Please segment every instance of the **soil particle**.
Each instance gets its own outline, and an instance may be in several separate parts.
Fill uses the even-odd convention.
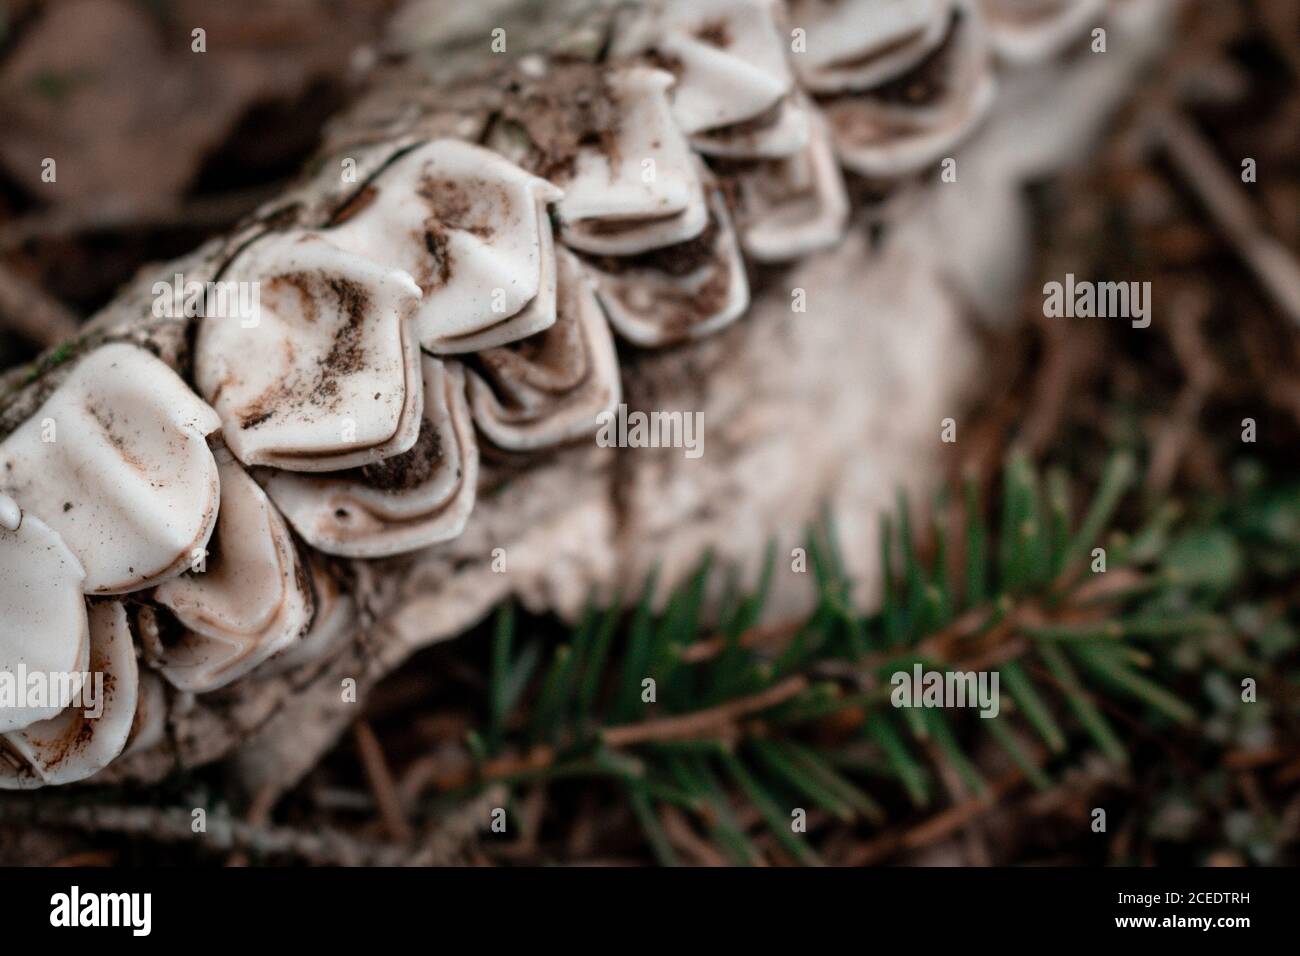
[[[674,277],[681,277],[691,274],[714,259],[719,227],[715,218],[711,217],[708,224],[699,236],[683,242],[631,256],[592,256],[586,257],[598,270],[614,275],[643,270],[658,271]]]
[[[308,403],[322,408],[333,409],[337,405],[341,379],[365,368],[366,352],[363,339],[366,317],[372,306],[370,294],[362,284],[342,276],[301,272],[278,276],[271,281],[289,285],[298,293],[306,320],[312,323],[319,321],[321,300],[328,296],[334,299],[341,318],[336,327],[328,352],[317,360],[315,375],[307,381],[298,378],[276,385],[245,408],[240,416],[241,428],[253,429],[274,417],[281,406],[300,397]]]
[[[725,49],[731,45],[733,39],[728,25],[725,19],[717,18],[706,22],[698,27],[695,33],[696,38],[702,42],[721,49]]]
[[[955,14],[942,43],[916,66],[905,74],[871,91],[871,96],[887,103],[916,107],[933,105],[948,92],[950,85],[950,59],[956,45],[956,38],[961,28],[960,14]]]
[[[359,470],[362,482],[376,489],[386,491],[408,491],[428,481],[441,457],[441,437],[439,432],[426,417],[421,423],[419,435],[414,445],[404,453],[363,467]]]
[[[452,259],[449,249],[450,234],[455,230],[468,233],[486,241],[492,238],[496,230],[494,222],[511,209],[510,197],[501,184],[483,179],[453,180],[427,176],[418,186],[417,193],[429,212],[423,224],[423,233],[416,237],[424,246],[434,264],[414,277],[423,290],[445,285],[452,275]]]
[[[620,127],[621,103],[609,84],[606,68],[582,62],[558,62],[541,78],[514,77],[509,83],[500,118],[524,129],[533,148],[526,164],[534,174],[561,185],[574,175],[577,153],[583,147],[595,147],[608,156],[611,167],[618,159],[617,139]]]

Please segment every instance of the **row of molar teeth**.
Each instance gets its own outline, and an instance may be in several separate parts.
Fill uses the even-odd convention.
[[[273,232],[251,242],[226,266],[222,279],[259,283],[262,301],[256,326],[216,315],[199,322],[193,362],[197,396],[167,365],[134,345],[105,344],[84,356],[31,419],[0,443],[0,671],[103,672],[111,689],[102,718],[89,720],[67,700],[0,712],[0,789],[84,780],[121,755],[157,745],[165,732],[166,682],[182,692],[212,692],[256,671],[270,675],[313,664],[350,639],[358,611],[323,555],[369,558],[408,552],[457,537],[474,507],[479,467],[478,434],[503,453],[528,453],[589,435],[622,394],[610,325],[635,345],[660,346],[701,337],[739,318],[750,301],[744,258],[782,262],[834,244],[850,215],[839,164],[875,180],[908,175],[938,160],[979,122],[994,91],[980,13],[988,19],[993,49],[1007,62],[1037,62],[1066,52],[1099,13],[1104,0],[978,0],[877,1],[670,0],[646,5],[614,40],[610,64],[526,62],[513,105],[484,147],[449,139],[420,143],[395,156],[321,228]],[[533,140],[527,124],[531,94],[570,107],[572,143],[558,154]],[[789,27],[804,29],[808,52],[786,55]],[[59,441],[43,440],[49,421],[60,429]],[[138,668],[134,629],[148,669]]]
[[[831,129],[840,162],[852,172],[874,179],[891,179],[919,172],[950,153],[979,125],[993,103],[996,84],[980,19],[968,1],[941,4],[944,30],[939,43],[929,48],[903,72],[859,89],[848,87],[819,101]]]
[[[220,474],[207,441],[220,429],[219,417],[163,362],[135,346],[108,343],[83,357],[28,421],[0,444],[0,578],[4,583],[0,621],[0,672],[39,674],[64,693],[44,707],[0,709],[0,789],[21,789],[80,781],[100,771],[128,747],[155,743],[162,731],[161,687],[154,676],[140,674],[129,616],[124,602],[98,596],[139,592],[172,579],[207,547],[219,515]],[[102,712],[90,718],[78,698],[83,673],[102,676]]]
[[[735,230],[745,252],[760,262],[785,261],[835,244],[847,223],[848,201],[832,150],[828,129],[814,107],[797,87],[786,48],[788,28],[782,9],[768,0],[711,0],[701,3],[672,0],[643,10],[611,47],[613,53],[662,65],[676,80],[667,94],[677,127],[729,182],[730,209],[721,218],[711,209],[714,229]],[[736,299],[727,298],[723,309],[699,322],[692,334],[704,334],[725,324]],[[634,316],[635,342],[666,345],[674,336],[647,342],[646,321]],[[611,308],[627,312],[627,294]],[[671,309],[680,296],[670,296],[664,306]]]
[[[662,65],[676,77],[671,96],[672,116],[693,147],[704,155],[737,158],[783,158],[799,152],[808,143],[808,110],[796,95],[777,6],[773,0],[663,0],[649,4],[617,34],[610,51],[616,57],[642,56]]]
[[[629,341],[642,346],[662,346],[703,336],[738,318],[748,305],[748,283],[735,243],[729,211],[719,199],[717,179],[696,155],[673,117],[668,94],[673,82],[669,73],[634,62],[553,65],[529,64],[504,109],[509,125],[498,128],[489,142],[511,153],[523,164],[551,173],[564,193],[556,208],[564,243],[581,254],[582,268],[592,277],[598,298],[612,326]],[[558,150],[530,128],[529,113],[541,103],[548,104],[569,136]],[[618,104],[617,123],[590,105],[593,92]],[[725,294],[699,298],[694,294],[705,287]]]
[[[421,294],[414,325],[421,347],[436,354],[463,354],[497,346],[546,330],[555,320],[554,242],[547,207],[563,195],[554,185],[487,149],[457,140],[440,139],[412,149],[383,171],[384,187],[369,204],[324,234],[331,243],[413,277]]]

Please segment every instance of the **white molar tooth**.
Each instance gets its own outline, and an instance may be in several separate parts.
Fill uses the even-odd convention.
[[[804,30],[805,50],[791,53],[791,60],[803,88],[817,95],[867,89],[909,70],[943,41],[954,0],[840,0],[828,3],[823,0],[789,0],[787,17],[790,27]]]
[[[805,148],[811,135],[811,117],[808,111],[800,105],[803,101],[792,94],[784,98],[766,115],[746,124],[738,124],[721,131],[698,134],[691,139],[692,145],[701,153],[720,158],[783,158],[795,155]]]
[[[408,453],[364,469],[319,476],[272,472],[262,477],[269,495],[298,533],[312,546],[325,553],[345,557],[381,557],[416,550],[455,538],[462,532],[475,501],[478,472],[478,449],[465,392],[465,373],[458,362],[423,356],[425,406],[420,438]]]
[[[995,97],[996,83],[980,18],[968,0],[961,0],[955,6],[943,43],[907,72],[869,90],[824,100],[822,104],[842,165],[863,176],[887,179],[914,173],[942,159],[976,129],[987,114]]]
[[[222,316],[200,320],[195,353],[195,384],[222,417],[224,441],[236,457],[247,465],[269,465],[290,470],[321,471],[358,466],[405,451],[415,442],[421,398],[418,346],[411,323],[421,292],[407,273],[341,249],[318,233],[288,231],[255,242],[230,264],[223,279],[258,283],[260,306],[255,326]]]
[[[0,737],[0,789],[26,789],[65,784],[89,778],[109,764],[122,752],[134,725],[138,696],[139,676],[136,653],[126,612],[120,601],[95,602],[89,609],[89,655],[85,669],[91,680],[81,698],[52,717]],[[94,708],[93,717],[86,709]]]
[[[556,320],[556,288],[555,243],[549,222],[539,233],[539,254],[540,268],[537,292],[522,309],[504,321],[477,332],[445,336],[431,341],[427,347],[438,354],[450,355],[477,351],[492,348],[536,334],[550,327]],[[489,246],[479,245],[479,251],[489,250]]]
[[[136,710],[125,745],[119,757],[124,758],[136,753],[146,751],[162,743],[165,738],[168,712],[167,694],[163,678],[146,668],[139,671],[139,681]]]
[[[205,546],[217,518],[219,490],[216,464],[206,440],[221,427],[219,417],[168,366],[142,348],[116,343],[99,346],[82,358],[56,390],[28,420],[0,444],[0,491],[13,494],[57,532],[85,569],[84,591],[90,594],[116,594],[142,589],[181,572],[194,549]]]
[[[1061,55],[1088,32],[1089,28],[1097,25],[1106,12],[1106,0],[980,0],[991,46],[1003,61],[1021,66],[1044,62]]]
[[[737,320],[749,305],[749,290],[744,261],[721,192],[715,182],[708,185],[711,219],[709,227],[697,239],[638,257],[610,258],[585,261],[612,327],[625,338],[642,347],[660,347],[703,337]]]
[[[485,148],[458,140],[444,139],[426,143],[401,156],[374,179],[372,200],[324,235],[341,247],[409,273],[424,293],[414,321],[421,346],[433,352],[464,352],[492,346],[539,332],[554,322],[553,262],[551,226],[547,206],[563,197],[560,189]]]
[[[165,641],[154,633],[146,643],[151,665],[179,689],[199,693],[217,689],[244,675],[300,638],[311,623],[313,610],[312,594],[288,527],[256,482],[234,461],[221,462],[222,503],[212,551],[206,558],[206,566],[166,582],[154,590],[153,601],[169,610],[184,632],[175,640]]]
[[[15,682],[13,690],[20,691],[21,671],[36,675],[81,674],[90,654],[88,624],[82,584],[85,575],[79,560],[51,527],[31,514],[24,514],[10,497],[0,494],[0,510],[8,519],[0,529],[0,672]],[[78,685],[63,684],[56,698],[44,705],[20,706],[17,699],[0,707],[0,733],[14,731],[56,716],[74,697]]]
[[[338,579],[323,567],[323,560],[318,556],[308,560],[315,606],[315,612],[310,628],[304,636],[266,662],[259,673],[270,675],[280,674],[307,665],[327,660],[339,648],[353,637],[353,627],[357,618],[355,601],[342,587]]]
[[[18,531],[22,521],[22,512],[16,502],[8,496],[0,495],[0,531]]]
[[[485,351],[478,356],[483,372],[469,372],[469,402],[477,426],[493,445],[508,451],[531,451],[564,443],[596,432],[600,413],[617,407],[621,392],[618,361],[610,329],[589,280],[573,254],[561,249],[558,256],[559,296],[557,321],[550,329],[513,347]]]
[[[849,200],[828,130],[820,116],[812,115],[812,136],[805,150],[789,159],[760,161],[744,165],[729,173],[728,178],[737,191],[733,214],[743,247],[754,259],[764,262],[788,261],[834,245],[843,235],[849,217]]]
[[[613,150],[587,145],[581,146],[575,158],[572,178],[564,181],[565,196],[557,206],[562,223],[561,238],[571,248],[599,255],[630,255],[697,237],[707,224],[708,214],[702,187],[689,144],[672,119],[666,92],[674,81],[668,72],[640,67],[611,71],[606,81],[610,95],[618,100],[620,123],[616,132],[617,141]],[[646,177],[647,162],[653,163],[653,176]]]
[[[807,139],[807,118],[791,96],[794,86],[774,0],[665,0],[651,5],[616,38],[612,50],[616,55],[643,54],[668,68],[677,79],[670,96],[674,119],[698,151],[712,155],[776,157],[798,152]]]

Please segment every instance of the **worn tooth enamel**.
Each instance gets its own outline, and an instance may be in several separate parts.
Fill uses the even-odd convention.
[[[81,586],[85,575],[79,560],[51,527],[30,513],[24,514],[12,498],[0,494],[0,511],[6,519],[0,527],[0,640],[0,681],[14,681],[9,690],[20,691],[21,672],[42,675],[69,675],[82,673],[89,653],[87,615]],[[45,704],[0,696],[0,733],[16,730],[57,715],[76,694],[77,685],[50,685],[58,690]]]
[[[344,591],[338,579],[325,568],[323,560],[318,557],[308,561],[314,599],[315,611],[310,628],[304,636],[266,662],[259,673],[280,674],[305,665],[328,660],[335,650],[352,639],[354,626],[357,618],[356,603],[350,595]]]
[[[613,42],[613,53],[620,55],[642,54],[671,71],[677,79],[671,95],[673,117],[697,150],[708,154],[768,156],[788,155],[802,148],[807,138],[806,116],[792,101],[793,81],[773,0],[666,0],[648,5],[642,15],[629,21]]]
[[[811,135],[812,118],[799,97],[791,95],[784,98],[767,113],[748,123],[738,124],[716,132],[697,134],[691,141],[696,150],[713,157],[724,158],[783,158],[798,154],[805,148]]]
[[[18,531],[23,517],[21,510],[13,499],[4,495],[0,495],[0,531]]]
[[[537,293],[523,308],[508,319],[481,331],[460,335],[448,335],[429,343],[427,347],[434,352],[447,355],[471,352],[497,347],[542,332],[554,324],[556,317],[556,295],[555,246],[551,227],[549,223],[538,231],[540,269]],[[474,254],[480,254],[488,247],[478,246]]]
[[[1089,28],[1097,25],[1106,12],[1106,0],[980,0],[991,46],[1002,60],[1015,65],[1025,65],[1044,62],[1060,55],[1087,33]]]
[[[789,0],[787,18],[790,28],[803,30],[804,48],[791,53],[791,61],[804,89],[818,95],[870,88],[909,70],[944,40],[953,0],[841,0],[829,4],[823,0]]]
[[[299,534],[312,546],[328,554],[350,557],[379,557],[415,550],[458,537],[463,528],[475,501],[478,471],[478,451],[465,392],[464,372],[458,362],[427,356],[423,358],[425,406],[420,438],[409,453],[364,469],[318,477],[271,471],[264,478],[268,493]]]
[[[733,217],[745,251],[756,260],[767,262],[787,261],[832,246],[842,237],[848,219],[849,201],[828,131],[820,117],[814,117],[811,137],[804,151],[787,159],[738,164],[727,177],[734,188]]]
[[[89,610],[89,652],[86,672],[91,676],[81,697],[52,717],[0,736],[0,789],[29,789],[84,780],[104,768],[121,753],[133,726],[137,702],[139,676],[134,645],[125,609],[118,600],[93,603]]]
[[[706,227],[708,216],[702,185],[687,141],[675,125],[665,96],[674,79],[667,72],[641,67],[610,71],[604,81],[607,94],[619,104],[618,128],[609,131],[612,143],[578,146],[571,174],[559,181],[566,192],[557,207],[561,221],[561,238],[569,247],[597,255],[631,255],[683,241],[698,235]]]
[[[168,638],[160,630],[165,623],[157,620],[146,644],[151,664],[181,691],[205,692],[224,686],[293,644],[310,625],[313,608],[310,588],[287,526],[256,482],[234,460],[221,463],[222,498],[220,515],[206,566],[165,582],[154,591],[153,601],[169,610],[183,633]]]
[[[478,356],[482,373],[471,371],[468,377],[469,402],[478,428],[496,447],[511,451],[532,451],[566,442],[595,432],[600,414],[617,406],[621,392],[618,362],[610,330],[589,281],[573,254],[561,249],[557,262],[559,278],[558,319],[549,330],[509,347],[485,351]]]
[[[421,346],[434,352],[459,352],[494,346],[541,331],[554,321],[554,284],[546,282],[552,241],[547,205],[561,199],[562,192],[545,180],[532,175],[490,150],[457,140],[443,139],[417,146],[387,167],[373,184],[373,199],[326,234],[332,243],[410,274],[423,292],[414,323]]]
[[[100,346],[83,357],[45,403],[0,445],[0,491],[13,495],[59,534],[85,570],[84,592],[107,595],[141,589],[182,571],[194,549],[204,547],[216,520],[218,497],[217,466],[205,440],[221,426],[218,417],[169,367],[143,349],[121,343]]]
[[[822,104],[842,165],[867,177],[892,178],[915,172],[946,156],[979,125],[994,102],[995,82],[980,21],[967,1],[956,4],[945,41],[907,72],[871,89],[827,99]]]
[[[272,465],[290,470],[319,471],[358,466],[407,450],[415,440],[421,396],[417,347],[411,323],[421,292],[407,273],[345,251],[316,233],[290,232],[270,236],[251,245],[228,267],[225,280],[258,282],[260,305],[255,326],[229,317],[209,316],[199,322],[194,371],[199,389],[221,416],[225,442],[239,460],[249,465]]]
[[[120,755],[124,758],[136,753],[149,750],[165,740],[167,721],[167,694],[164,681],[154,672],[146,668],[140,670],[136,710],[125,745]]]
[[[709,186],[710,225],[701,236],[686,243],[634,257],[607,257],[585,261],[592,278],[611,325],[624,337],[639,346],[658,347],[698,338],[724,327],[741,316],[749,304],[749,291],[743,258],[721,193],[715,184]]]

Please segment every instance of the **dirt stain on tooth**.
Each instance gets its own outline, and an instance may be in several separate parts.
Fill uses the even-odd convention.
[[[120,434],[116,427],[116,418],[111,412],[105,411],[97,402],[91,401],[84,406],[87,413],[100,427],[104,436],[113,447],[123,461],[136,470],[145,473],[149,470],[148,464],[130,452],[130,442]]]
[[[525,131],[532,149],[526,164],[534,174],[558,184],[572,178],[579,150],[584,147],[596,148],[605,154],[612,168],[619,162],[620,154],[617,144],[624,105],[608,82],[606,69],[587,63],[556,63],[540,78],[518,79],[509,91],[501,118]]]
[[[378,187],[371,185],[365,187],[336,210],[327,225],[332,227],[345,223],[370,206],[379,195]]]
[[[358,470],[362,481],[369,486],[382,491],[407,491],[422,485],[430,478],[442,456],[440,433],[428,418],[423,418],[416,443],[407,451],[399,455],[365,466]]]
[[[268,292],[272,297],[269,304],[276,311],[297,311],[307,323],[314,324],[319,320],[318,289],[318,282],[312,274],[304,272],[288,272],[273,277],[266,282]],[[292,304],[283,302],[283,298],[291,293],[295,299]]]
[[[695,32],[695,37],[704,43],[722,49],[730,46],[733,40],[729,26],[724,18],[716,18],[699,26]]]

